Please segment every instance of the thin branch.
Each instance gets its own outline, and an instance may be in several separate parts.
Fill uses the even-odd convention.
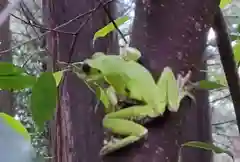
[[[41,26],[41,23],[35,18],[33,14],[23,0],[22,2],[21,0],[20,5],[20,6],[24,14],[24,15],[28,21],[32,21],[33,23],[38,25]]]
[[[39,52],[44,52],[42,51],[38,51],[36,52],[30,54],[32,55],[28,56],[28,57],[22,64],[21,66],[23,69],[32,58],[35,54],[39,54]]]
[[[230,97],[231,97],[231,95],[228,95],[218,98],[215,99],[211,101],[209,102],[212,103],[222,100],[226,99]]]
[[[73,22],[74,22],[79,19],[87,15],[91,14],[91,13],[96,11],[101,5],[100,5],[96,7],[95,8],[88,11],[82,14],[80,14],[74,18],[70,20],[65,23],[62,24],[58,26],[53,29],[51,29],[51,31],[56,30],[62,27],[64,27],[68,25]],[[0,54],[3,54],[11,51],[22,46],[23,45],[27,44],[46,35],[47,34],[51,32],[49,31],[46,32],[42,34],[38,36],[40,37],[36,37],[34,38],[29,40],[17,45],[12,47],[12,48],[6,50],[0,51]],[[114,0],[108,0],[108,1],[103,4],[106,5],[112,2]]]
[[[107,15],[110,20],[113,24],[116,29],[126,44],[128,44],[128,42],[121,31],[118,27],[113,18],[111,14],[108,10],[105,5],[104,6],[102,0],[100,0],[101,5],[102,3],[103,8]]]
[[[29,24],[30,22],[31,24],[30,20],[31,18],[30,19],[28,15],[30,14],[31,16],[32,14],[27,8],[27,12],[25,9],[25,7],[27,7],[23,1],[21,4],[20,2],[20,6],[22,10],[23,14],[27,20]],[[33,26],[30,26],[34,32],[37,36],[40,41],[41,41],[40,35],[37,31]],[[23,64],[22,67],[26,67],[25,66],[28,62],[33,56],[32,54]],[[50,56],[51,52],[47,49],[49,48],[45,47],[44,48],[48,55],[49,54]],[[31,17],[33,17],[32,15]]]
[[[12,48],[5,50],[0,51],[0,55],[1,53],[0,57],[2,54],[9,52],[11,52],[11,51],[20,47],[26,44],[31,43],[31,42],[36,40],[37,38],[38,40],[38,37],[34,37],[36,38],[33,38],[22,43],[12,47]],[[41,35],[40,38],[44,36],[45,35]]]
[[[43,30],[45,30],[49,32],[54,32],[66,34],[73,35],[73,33],[71,32],[61,31],[63,30],[52,29],[45,27],[41,25],[35,24],[35,21],[34,23],[28,22],[13,14],[10,15],[15,18],[16,19],[17,19],[26,24],[40,29]]]
[[[69,52],[69,56],[68,63],[72,62],[71,61],[71,57],[72,58],[75,45],[78,37],[81,31],[85,25],[86,24],[87,24],[91,17],[93,13],[93,12],[90,14],[89,14],[88,18],[81,24],[74,34],[72,42],[70,48]],[[103,4],[101,1],[100,1],[97,6],[98,7],[95,7],[96,10],[100,7],[102,6],[104,8],[108,3]]]
[[[28,33],[26,34],[22,32],[18,32],[12,31],[12,33],[11,31],[12,35],[18,35],[22,37],[26,37],[26,38],[30,39],[31,37]]]
[[[232,119],[234,120],[222,121],[224,122],[213,123],[210,125],[215,126],[226,124],[232,123],[236,123],[236,119]]]
[[[91,15],[89,15],[87,19],[80,25],[73,37],[73,38],[70,48],[69,52],[69,56],[68,63],[70,63],[74,52],[74,48],[78,37],[81,31],[86,24],[87,24],[91,17]]]

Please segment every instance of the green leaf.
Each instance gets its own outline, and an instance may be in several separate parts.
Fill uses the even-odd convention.
[[[7,75],[5,76],[0,76],[0,89],[9,90],[13,89],[14,90],[20,90],[26,88],[30,88],[34,85],[36,81],[36,77],[27,75],[16,75],[10,76],[12,75],[8,76]]]
[[[0,136],[0,149],[1,161],[8,162],[32,162],[32,159],[35,157],[36,153],[33,147],[32,147],[30,135],[21,123],[21,122],[6,114],[2,113],[0,113],[0,129],[1,127]]]
[[[114,30],[115,30],[115,28],[112,22],[110,23],[96,32],[93,39],[95,41],[97,38],[104,37],[108,34]],[[118,27],[123,24],[130,19],[129,18],[128,16],[124,16],[119,18],[118,18],[115,20],[114,21]]]
[[[234,55],[235,62],[238,64],[240,61],[240,41],[237,41],[237,44],[233,47]]]
[[[59,86],[61,80],[63,76],[63,71],[59,71],[54,73],[53,74],[54,77],[56,82],[56,86]]]
[[[26,88],[30,88],[34,85],[36,81],[36,77],[24,74],[24,69],[21,68],[10,63],[4,62],[0,62],[0,89],[9,90],[20,90]]]
[[[21,122],[15,119],[9,115],[4,113],[0,113],[0,118],[2,118],[5,123],[11,128],[15,130],[16,132],[17,133],[23,136],[25,139],[30,140],[30,136],[28,132]]]
[[[0,76],[3,75],[18,75],[22,73],[24,73],[24,69],[21,68],[10,63],[4,62],[0,62]]]
[[[232,153],[229,151],[216,146],[210,143],[208,143],[197,141],[189,141],[191,142],[187,142],[183,144],[182,143],[182,147],[186,146],[191,147],[199,148],[207,150],[209,150],[213,151],[218,154],[221,153],[225,153],[231,157],[234,158]]]
[[[220,84],[217,82],[205,80],[202,80],[198,82],[198,84],[199,88],[203,89],[210,90],[221,88],[224,88],[225,86],[221,84]]]
[[[226,77],[224,74],[218,75],[214,75],[213,73],[213,76],[215,80],[217,83],[222,85],[226,87],[228,86],[227,82]]]
[[[220,3],[220,7],[221,9],[224,8],[224,7],[232,2],[232,0],[221,0]]]
[[[57,91],[56,82],[52,73],[48,72],[45,72],[41,74],[37,81],[32,90],[31,103],[31,109],[33,118],[36,123],[40,129],[42,129],[46,121],[51,120],[55,112],[56,107],[57,95]]]

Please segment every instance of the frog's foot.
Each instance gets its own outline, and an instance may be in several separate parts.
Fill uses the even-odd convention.
[[[100,152],[100,155],[103,156],[107,154],[111,153],[120,149],[139,140],[147,135],[148,131],[146,128],[141,125],[138,124],[128,120],[122,119],[104,119],[104,127],[110,130],[115,133],[121,135],[126,136],[128,136],[124,138],[119,140],[116,139],[116,140],[110,142],[103,147]]]

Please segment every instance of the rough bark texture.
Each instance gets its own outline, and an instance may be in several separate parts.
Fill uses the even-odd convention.
[[[144,55],[143,62],[153,73],[157,78],[164,66],[170,66],[176,74],[182,72],[186,72],[192,69],[193,76],[191,81],[205,79],[205,74],[198,71],[206,68],[203,59],[203,54],[205,47],[207,32],[213,20],[214,13],[217,8],[217,1],[201,0],[161,0],[157,1],[151,0],[145,1],[136,1],[136,15],[133,28],[132,39],[132,46],[138,48]],[[104,162],[176,162],[179,146],[186,141],[195,140],[207,142],[211,141],[210,114],[208,102],[208,93],[201,91],[194,92],[196,98],[197,104],[192,104],[188,98],[183,101],[179,112],[175,113],[169,113],[163,118],[159,118],[154,122],[147,125],[149,132],[147,139],[111,155],[105,158]],[[182,158],[182,162],[203,161],[209,162],[211,159],[211,153],[202,150],[194,149],[184,149]]]
[[[1,25],[0,30],[0,51],[9,49],[10,48],[11,38],[11,34],[9,26],[10,22],[9,18]],[[5,91],[1,90],[0,93],[0,112],[4,112],[11,115],[14,115],[13,106],[12,108],[13,98],[12,93],[8,91]],[[8,53],[4,53],[4,55],[0,56],[0,60],[6,62],[12,62],[12,57],[10,52],[6,52]],[[7,0],[2,0],[0,3],[0,11],[5,7],[8,2]]]
[[[54,146],[53,161],[56,162],[97,162],[101,160],[99,156],[99,151],[102,145],[103,139],[103,132],[101,124],[103,109],[99,108],[96,113],[94,110],[96,103],[94,96],[83,82],[78,79],[73,73],[66,73],[65,78],[60,88],[60,101],[57,108],[56,119],[56,126],[52,128],[52,135],[51,139],[54,143],[53,148]],[[80,61],[92,55],[94,51],[103,51],[114,52],[112,47],[116,47],[116,44],[111,44],[111,48],[109,45],[110,42],[113,42],[117,40],[108,41],[112,38],[98,40],[93,48],[92,43],[92,39],[95,32],[100,28],[106,25],[107,17],[102,8],[92,15],[91,18],[81,31],[77,38],[72,55],[71,61],[74,62]],[[83,0],[79,1],[75,0],[43,0],[45,20],[50,28],[54,28],[74,18],[78,15],[96,7],[99,1],[95,0]],[[48,36],[47,41],[48,47],[52,53],[54,63],[55,61],[61,61],[68,62],[71,53],[70,52],[73,36],[61,33],[52,32]],[[74,32],[78,29],[82,22],[86,21],[88,15],[83,18],[75,21],[64,27],[59,29],[69,32]]]

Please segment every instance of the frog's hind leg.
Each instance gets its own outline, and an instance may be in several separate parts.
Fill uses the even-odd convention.
[[[126,146],[139,140],[147,135],[148,131],[145,127],[132,121],[127,120],[125,119],[105,118],[103,122],[104,127],[114,133],[121,135],[126,136],[126,137],[120,140],[115,142],[111,142],[106,145],[101,149],[100,154],[102,156],[108,154]]]

